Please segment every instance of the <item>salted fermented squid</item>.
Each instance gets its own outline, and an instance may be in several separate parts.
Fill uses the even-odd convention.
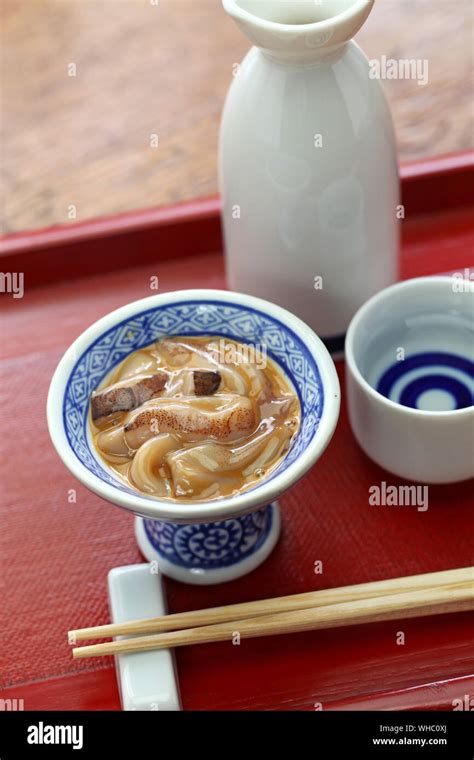
[[[267,356],[255,358],[248,345],[217,337],[175,337],[161,340],[130,355],[113,372],[92,395],[90,420],[91,430],[98,453],[119,478],[133,488],[151,497],[189,502],[223,498],[247,490],[275,469],[289,450],[300,425],[300,407],[297,395],[283,371]]]

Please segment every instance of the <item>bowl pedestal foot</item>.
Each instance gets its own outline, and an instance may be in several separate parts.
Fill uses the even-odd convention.
[[[274,548],[280,533],[280,514],[277,502],[247,515],[211,523],[178,524],[138,517],[135,518],[135,534],[138,545],[145,558],[151,562],[156,562],[161,573],[178,581],[198,585],[205,585],[226,582],[236,579],[250,572],[264,562]]]

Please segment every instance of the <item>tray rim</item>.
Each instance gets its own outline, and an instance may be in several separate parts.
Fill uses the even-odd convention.
[[[201,228],[210,223],[217,241],[221,240],[220,220],[221,202],[219,195],[215,195],[162,206],[146,208],[117,214],[97,217],[67,224],[10,233],[0,236],[0,260],[8,258],[10,265],[26,253],[30,255],[61,246],[83,246],[94,240],[141,234],[167,228],[175,229],[197,224]],[[462,151],[414,161],[400,165],[400,177],[402,189],[402,201],[408,215],[424,213],[472,204],[471,190],[474,177],[474,151]],[[159,259],[172,258],[166,255],[159,255]],[[134,257],[134,265],[139,264]]]
[[[23,684],[6,687],[0,691],[4,698],[23,699],[26,711],[37,710],[55,711],[59,709],[75,711],[86,710],[120,710],[120,703],[117,690],[114,664],[96,669],[73,672],[44,679],[30,681]],[[364,693],[354,697],[332,701],[325,706],[325,711],[370,711],[374,712],[387,711],[444,711],[453,710],[453,699],[459,698],[461,686],[469,697],[474,691],[474,674],[467,674],[447,679],[423,683],[403,689]],[[83,706],[75,708],[69,706],[71,699],[71,691],[67,687],[74,681],[73,703],[87,697],[92,693],[101,694],[100,707]],[[64,706],[64,691],[68,694]]]

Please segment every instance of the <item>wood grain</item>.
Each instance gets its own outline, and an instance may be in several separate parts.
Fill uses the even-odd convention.
[[[216,150],[219,119],[224,97],[232,77],[232,66],[244,56],[249,44],[222,10],[220,0],[159,0],[157,6],[146,0],[3,0],[2,9],[2,229],[7,232],[71,222],[70,205],[76,206],[76,220],[214,194],[217,190]],[[469,0],[380,0],[357,39],[370,57],[420,58],[429,61],[429,81],[424,87],[411,80],[384,81],[394,115],[401,161],[472,147],[471,63],[472,6]],[[69,63],[76,64],[76,77],[68,76]],[[159,147],[150,147],[151,136],[157,134]]]

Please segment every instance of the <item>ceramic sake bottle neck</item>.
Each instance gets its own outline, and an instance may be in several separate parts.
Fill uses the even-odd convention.
[[[278,63],[309,67],[335,61],[343,54],[347,44],[364,23],[372,8],[375,0],[223,0],[224,8],[253,45],[257,47],[266,58]]]
[[[288,53],[284,51],[257,47],[262,56],[273,63],[285,66],[299,68],[316,68],[335,63],[338,59],[342,57],[350,42],[329,48],[324,48],[320,50],[309,50],[305,53]]]

